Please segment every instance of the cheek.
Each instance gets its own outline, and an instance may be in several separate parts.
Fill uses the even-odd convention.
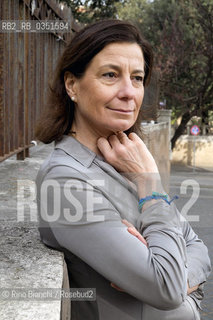
[[[138,108],[135,113],[134,116],[134,123],[137,119],[139,114],[140,108]]]
[[[111,90],[107,90],[107,88],[98,88],[98,89],[91,91],[90,96],[91,96],[90,100],[90,104],[94,110],[94,112],[97,111],[98,113],[103,112],[104,112],[106,106],[113,102],[116,96],[116,94]]]
[[[136,102],[137,104],[137,110],[139,111],[140,108],[142,104],[144,96],[144,93],[143,93],[139,95],[136,101],[138,102]]]
[[[84,112],[87,112],[94,104],[94,96],[91,91],[90,88],[86,87],[84,88],[86,89],[81,88],[78,93],[77,103],[79,108],[80,109]]]
[[[106,96],[106,92],[99,86],[95,84],[94,85],[94,81],[88,81],[87,83],[83,83],[81,86],[79,94],[83,97],[84,101],[88,103],[88,107],[94,107],[94,109],[96,105],[104,100],[104,96]]]
[[[140,96],[140,104],[142,104],[144,97],[144,87]]]

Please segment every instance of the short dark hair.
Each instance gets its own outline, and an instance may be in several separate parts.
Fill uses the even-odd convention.
[[[55,75],[50,87],[47,103],[44,113],[37,125],[36,132],[36,137],[41,141],[45,143],[60,140],[62,136],[70,131],[73,119],[75,106],[74,103],[67,94],[64,81],[64,76],[65,72],[70,71],[76,78],[81,78],[84,74],[88,65],[91,61],[103,48],[112,43],[137,43],[140,47],[143,53],[145,62],[145,70],[144,85],[147,85],[150,79],[153,61],[153,57],[152,50],[149,44],[144,40],[136,26],[128,22],[120,20],[111,19],[99,21],[85,27],[76,33],[65,49],[57,64]],[[140,121],[140,114],[137,120],[133,127],[128,130],[128,132],[134,131],[137,132],[139,128],[141,120]]]

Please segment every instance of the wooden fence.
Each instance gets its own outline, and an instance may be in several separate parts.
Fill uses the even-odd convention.
[[[35,123],[39,115],[44,104],[47,86],[57,59],[61,53],[66,43],[77,28],[72,16],[71,11],[67,7],[61,8],[56,0],[1,0],[0,5],[0,20],[13,21],[50,21],[54,20],[63,21],[68,21],[71,27],[69,32],[61,34],[52,32],[47,33],[33,32],[0,32],[0,162],[14,154],[17,154],[17,159],[23,159],[28,155],[31,142],[34,138],[34,133]]]

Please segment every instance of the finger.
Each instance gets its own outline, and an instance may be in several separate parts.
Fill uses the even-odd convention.
[[[136,229],[135,227],[128,227],[127,229],[129,233],[130,233],[135,236],[138,236],[138,232],[139,233]]]
[[[125,291],[113,283],[110,284],[111,286],[112,287],[119,291],[123,292]]]
[[[134,227],[134,225],[129,222],[125,219],[124,219],[122,220],[121,220],[123,224],[124,224],[128,227]]]
[[[136,142],[144,146],[145,147],[146,146],[142,139],[136,134],[137,133],[132,132],[128,135],[129,140],[130,140],[134,142]]]
[[[136,144],[137,144],[140,149],[141,147],[141,149],[146,157],[148,159],[146,160],[152,161],[149,163],[152,163],[154,162],[155,166],[156,165],[155,161],[151,153],[148,149],[146,145],[143,141],[136,133],[133,132],[128,135],[129,140],[130,140]],[[156,171],[156,168],[153,169]]]
[[[137,237],[139,241],[140,241],[147,246],[148,246],[148,245],[145,239],[144,238],[135,228],[130,227],[126,230],[128,230],[128,232]]]
[[[117,133],[117,136],[119,140],[122,144],[128,144],[130,141],[126,134],[124,132],[120,131]]]
[[[106,157],[109,153],[110,155],[110,153],[112,150],[111,146],[107,139],[103,137],[100,137],[97,141],[97,146],[98,148],[101,152],[106,159]]]
[[[190,288],[188,284],[187,286],[187,293],[188,295],[197,290],[199,286],[200,285],[197,285],[193,287]]]
[[[147,242],[141,234],[139,232],[139,235],[137,237],[139,240],[140,241],[147,247],[148,247],[148,243]]]
[[[135,133],[133,132],[131,132],[128,136],[129,139],[133,141],[134,140],[138,140],[139,139],[141,141],[140,137]]]
[[[109,136],[108,140],[112,148],[119,148],[121,145],[121,143],[117,136],[118,135],[114,135],[114,134],[110,136]]]

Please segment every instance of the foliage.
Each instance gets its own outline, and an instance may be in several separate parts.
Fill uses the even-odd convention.
[[[116,4],[120,2],[125,2],[121,0],[92,0],[94,1],[88,0],[61,0],[59,1],[64,2],[71,8],[74,18],[81,23],[86,24],[95,21],[103,19],[112,18],[116,18],[117,16],[117,9]]]
[[[137,23],[143,34],[152,45],[155,53],[155,66],[160,75],[160,92],[162,100],[167,99],[167,106],[172,107],[172,113],[175,118],[182,117],[181,123],[172,139],[172,147],[174,147],[176,140],[183,132],[188,121],[195,115],[206,115],[208,110],[213,110],[213,32],[213,0],[157,0],[153,1],[139,0],[128,0],[123,6],[118,5],[119,18],[125,18]]]

